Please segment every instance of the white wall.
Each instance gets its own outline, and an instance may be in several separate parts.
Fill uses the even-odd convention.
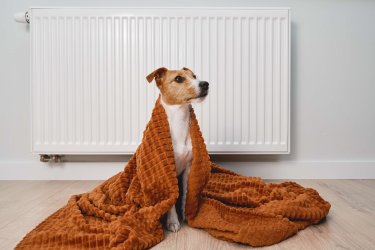
[[[217,156],[212,159],[243,174],[250,175],[259,175],[266,178],[375,178],[375,13],[375,1],[342,0],[306,1],[193,0],[187,1],[156,0],[118,1],[112,0],[102,1],[66,0],[62,1],[32,0],[1,0],[0,5],[0,174],[0,179],[104,179],[121,170],[128,157],[104,157],[94,158],[86,157],[70,158],[72,162],[49,166],[38,161],[38,156],[30,155],[29,78],[29,36],[28,25],[13,22],[13,13],[26,10],[30,6],[264,6],[286,6],[292,8],[292,82],[291,154],[280,156]],[[100,160],[117,162],[97,162]]]

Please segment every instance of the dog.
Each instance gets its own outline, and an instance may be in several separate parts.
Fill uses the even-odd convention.
[[[155,70],[146,77],[147,80],[150,84],[154,79],[161,94],[161,99],[160,101],[166,112],[170,129],[174,153],[177,176],[182,175],[182,180],[181,215],[183,222],[185,219],[185,210],[187,187],[187,182],[192,160],[192,145],[189,131],[190,119],[190,111],[191,103],[198,103],[203,101],[208,94],[209,84],[207,81],[202,81],[197,78],[193,71],[185,67],[179,70],[170,70],[163,67]],[[175,205],[167,212],[166,226],[169,231],[176,232],[181,228]]]

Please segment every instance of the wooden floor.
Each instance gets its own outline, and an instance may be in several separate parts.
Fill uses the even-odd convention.
[[[375,180],[298,180],[297,182],[305,186],[317,189],[324,198],[331,202],[332,206],[330,213],[325,222],[319,225],[310,227],[300,232],[296,235],[278,244],[261,249],[353,249],[375,249]],[[23,236],[49,215],[65,204],[71,195],[88,191],[100,183],[100,181],[0,181],[0,249],[12,249]],[[242,245],[218,240],[212,237],[204,231],[190,228],[186,225],[177,233],[166,233],[166,239],[152,249],[244,249],[249,247]]]

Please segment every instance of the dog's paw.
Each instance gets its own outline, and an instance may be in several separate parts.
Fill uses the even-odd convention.
[[[178,217],[178,216],[176,212],[175,206],[173,206],[167,214],[167,218],[166,223],[167,230],[171,231],[172,232],[177,232],[181,227]]]
[[[179,222],[177,223],[168,223],[167,225],[167,229],[172,232],[176,232],[180,230],[181,226]]]
[[[167,221],[166,225],[168,230],[172,232],[177,232],[181,227],[180,223],[178,219],[177,214],[171,213],[169,215],[168,213]]]

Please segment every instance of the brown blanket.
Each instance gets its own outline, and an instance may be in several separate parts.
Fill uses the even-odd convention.
[[[49,217],[33,230],[17,245],[16,249],[144,249],[153,246],[163,240],[163,230],[160,219],[175,203],[179,195],[178,181],[175,170],[173,149],[166,114],[158,98],[151,119],[145,129],[142,142],[123,171],[109,179],[90,192],[71,197],[67,204]],[[192,120],[190,128],[193,150],[193,159],[188,181],[188,188],[185,215],[190,226],[204,229],[217,238],[257,246],[270,245],[284,240],[307,226],[321,221],[329,212],[330,204],[321,198],[315,190],[302,187],[294,182],[287,182],[280,184],[266,184],[258,177],[245,177],[224,169],[211,162],[193,110],[191,109]]]

